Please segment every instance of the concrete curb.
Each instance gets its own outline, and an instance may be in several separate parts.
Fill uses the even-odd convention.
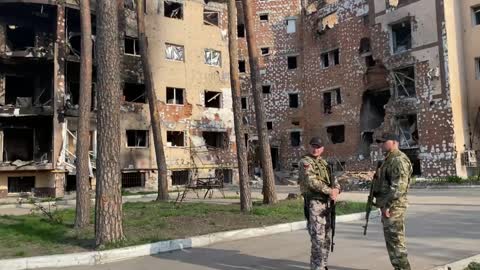
[[[450,189],[463,189],[476,188],[480,188],[480,185],[476,185],[472,184],[473,185],[440,185],[422,186],[411,186],[410,189]]]
[[[0,270],[21,270],[28,269],[69,267],[72,266],[89,266],[108,263],[166,252],[191,248],[202,247],[217,243],[271,235],[280,233],[298,231],[306,228],[306,221],[297,222],[281,224],[265,227],[245,229],[215,233],[184,239],[180,239],[128,247],[117,249],[102,251],[97,251],[59,255],[31,257],[16,259],[12,259],[0,260]],[[348,222],[358,220],[365,218],[365,213],[356,213],[354,214],[338,216],[336,222]],[[380,211],[375,211],[370,214],[372,218],[380,216]]]
[[[471,262],[475,262],[480,263],[480,254],[477,254],[477,255],[467,258],[441,266],[433,268],[432,270],[462,270],[466,268]]]

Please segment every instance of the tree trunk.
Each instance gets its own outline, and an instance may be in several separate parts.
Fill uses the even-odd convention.
[[[241,97],[238,64],[238,56],[237,25],[236,19],[237,19],[236,0],[228,0],[228,19],[229,41],[230,69],[230,74],[232,94],[232,99],[234,118],[234,122],[236,138],[236,143],[239,175],[240,189],[240,196],[241,212],[250,212],[252,207],[251,194],[249,183],[247,156],[246,148],[243,137],[242,113],[241,108]]]
[[[97,116],[98,138],[97,176],[96,195],[95,238],[97,247],[101,247],[107,244],[117,242],[124,239],[122,223],[122,204],[120,176],[120,164],[119,160],[120,154],[120,91],[121,87],[120,52],[118,21],[118,7],[116,1],[108,0],[97,0],[97,26],[96,59],[98,63],[98,108]]]
[[[76,205],[75,228],[83,228],[90,224],[90,191],[89,149],[90,143],[89,136],[90,122],[92,75],[92,38],[90,4],[90,0],[80,0],[80,7],[81,29],[81,52],[80,75],[79,117],[78,122],[76,153]]]
[[[144,12],[144,1],[140,0],[137,0],[137,15],[138,35],[143,69],[144,75],[145,87],[147,94],[149,105],[155,151],[156,153],[156,159],[158,171],[158,190],[157,201],[166,201],[169,199],[167,178],[167,166],[162,137],[161,122],[155,89],[154,87],[150,61],[148,55],[148,40],[146,36]]]
[[[262,169],[263,187],[263,202],[266,204],[273,204],[277,202],[277,199],[275,189],[275,183],[271,153],[267,126],[266,125],[265,108],[263,100],[262,88],[259,64],[258,53],[259,48],[257,46],[255,28],[255,21],[252,12],[252,0],[242,0],[243,8],[245,19],[245,25],[250,67],[250,72],[254,102],[256,123],[257,131],[259,139],[260,153]]]

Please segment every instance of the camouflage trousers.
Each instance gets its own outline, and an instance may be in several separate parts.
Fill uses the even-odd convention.
[[[309,211],[308,230],[310,235],[311,241],[311,253],[310,264],[311,270],[324,270],[327,264],[330,248],[331,239],[330,236],[330,209],[326,203],[318,200],[309,200]]]
[[[391,208],[390,209],[390,218],[382,217],[383,227],[387,250],[390,258],[391,263],[395,270],[410,270],[411,268],[407,257],[408,257],[405,238],[405,218],[406,206],[396,206]]]

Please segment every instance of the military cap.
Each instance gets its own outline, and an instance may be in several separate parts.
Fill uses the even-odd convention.
[[[311,145],[319,146],[320,147],[324,146],[324,145],[321,139],[319,138],[321,137],[312,137],[309,143]]]
[[[377,143],[381,143],[385,142],[389,140],[391,140],[399,142],[400,140],[399,136],[393,133],[385,133],[379,138],[376,139]]]

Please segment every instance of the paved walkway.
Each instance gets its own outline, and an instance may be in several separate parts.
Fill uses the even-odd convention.
[[[461,190],[416,190],[411,192],[407,229],[408,244],[412,269],[417,270],[430,269],[436,266],[480,253],[480,235],[478,227],[480,223],[480,189],[465,189]],[[92,267],[81,267],[67,268],[62,270],[125,270],[129,269],[148,270],[165,269],[188,270],[241,270],[276,269],[289,270],[308,269],[309,251],[309,242],[306,231],[280,234],[271,236],[224,243],[202,248],[174,252]],[[338,224],[336,248],[330,259],[331,270],[382,270],[391,269],[385,249],[379,220],[374,220],[369,228],[367,237],[362,236],[362,221]],[[365,198],[366,193],[344,193],[344,198],[355,200]]]

